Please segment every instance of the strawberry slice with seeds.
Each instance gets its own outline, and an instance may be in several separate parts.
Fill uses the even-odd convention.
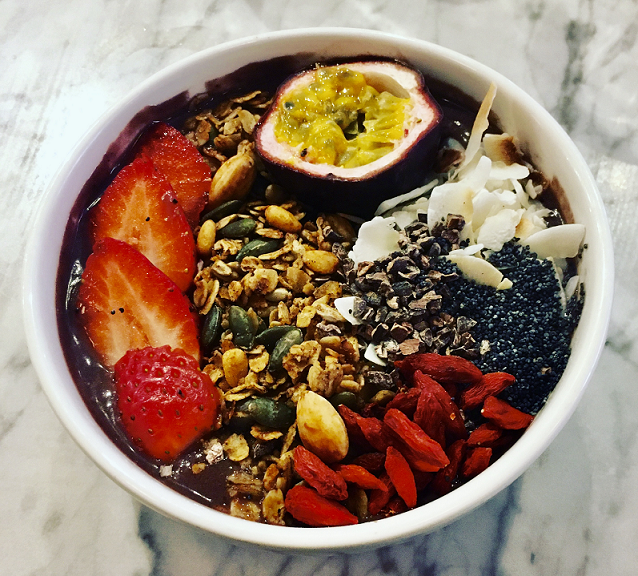
[[[170,183],[174,190],[177,198],[185,213],[188,221],[193,228],[198,224],[200,215],[207,202],[211,181],[211,169],[197,149],[191,142],[176,129],[164,123],[158,123],[143,137],[140,144],[139,153],[147,155],[164,175]]]
[[[195,245],[193,235],[182,208],[178,204],[171,186],[167,179],[156,170],[151,160],[145,156],[140,156],[132,163],[122,169],[105,192],[91,215],[93,243],[109,236],[126,242],[143,254],[179,286],[180,290],[185,291],[191,284],[195,271]]]
[[[197,325],[191,313],[189,300],[182,293],[177,285],[140,253],[125,242],[110,238],[105,238],[96,243],[93,253],[87,260],[78,295],[78,309],[86,332],[105,367],[111,367],[129,350],[152,346],[157,347],[165,345],[181,349],[199,361],[200,356]]]
[[[168,345],[157,348],[149,347],[128,352],[115,364],[115,379],[118,405],[124,427],[135,444],[151,457],[166,461],[173,460],[191,444],[213,428],[218,419],[220,400],[218,392],[208,375],[200,371],[197,360],[180,350],[172,350]]]

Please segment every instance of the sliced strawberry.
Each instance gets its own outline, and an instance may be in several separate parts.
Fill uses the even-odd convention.
[[[218,393],[209,376],[199,370],[198,362],[192,357],[180,350],[172,350],[168,345],[157,348],[150,347],[127,352],[115,365],[117,402],[125,429],[136,444],[150,456],[165,461],[173,460],[191,444],[211,430],[217,420],[220,402]]]
[[[155,165],[166,177],[172,186],[191,226],[195,227],[198,223],[201,212],[206,205],[211,182],[211,169],[194,145],[185,138],[178,130],[164,123],[158,123],[144,136],[140,144],[139,153],[148,155]]]
[[[190,286],[195,272],[195,245],[193,235],[182,209],[177,202],[172,187],[166,178],[156,170],[151,160],[143,155],[122,169],[105,192],[91,214],[93,243],[107,237],[114,238],[128,243],[144,255],[170,278],[184,291]]]
[[[180,291],[179,287],[145,257],[125,242],[106,237],[95,245],[94,252],[87,260],[79,292],[77,305],[86,331],[101,360],[106,366],[111,367],[129,350],[152,346],[170,345],[174,349],[180,348],[199,361],[198,329],[190,312],[189,301]]]

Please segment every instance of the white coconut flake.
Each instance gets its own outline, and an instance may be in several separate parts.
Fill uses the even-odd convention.
[[[585,232],[585,227],[581,224],[563,224],[537,232],[526,238],[523,244],[529,246],[530,250],[536,253],[538,257],[542,259],[551,257],[556,258],[568,258],[577,256],[584,238]]]
[[[456,265],[464,276],[480,284],[496,287],[500,284],[503,279],[503,275],[498,269],[488,262],[479,257],[462,254],[450,254],[446,257]]]
[[[376,216],[383,215],[390,210],[402,204],[418,198],[433,189],[438,183],[438,179],[435,179],[423,186],[406,193],[386,200],[381,203],[376,210],[374,215]]]
[[[526,166],[519,164],[506,165],[504,162],[499,161],[492,163],[490,174],[489,176],[490,180],[520,180],[529,177],[529,170]]]
[[[376,350],[374,343],[369,343],[364,353],[364,358],[369,361],[381,366],[386,366],[387,363],[378,356]]]
[[[488,216],[478,232],[477,242],[482,244],[488,249],[498,251],[502,249],[503,245],[514,237],[517,226],[524,212],[522,209],[518,210],[504,209],[493,216]]]
[[[480,148],[483,135],[489,126],[488,116],[497,90],[496,84],[492,83],[489,88],[487,93],[482,102],[472,128],[466,151],[465,158],[460,167],[462,168],[470,163]]]
[[[351,296],[349,297],[344,297],[338,298],[334,300],[334,306],[339,312],[350,324],[355,325],[360,325],[362,321],[354,317],[352,313],[353,312],[355,297]]]
[[[431,227],[440,222],[444,222],[449,214],[457,214],[462,216],[467,221],[472,220],[472,199],[474,191],[464,180],[459,182],[451,182],[435,187],[432,192],[428,207],[428,225]]]
[[[399,233],[394,227],[395,222],[394,218],[383,218],[376,216],[371,221],[363,223],[360,228],[357,240],[348,256],[357,264],[364,261],[373,261],[388,255],[399,249],[398,245]]]
[[[575,293],[580,281],[579,275],[575,275],[568,280],[565,286],[565,294],[567,299],[571,298]]]

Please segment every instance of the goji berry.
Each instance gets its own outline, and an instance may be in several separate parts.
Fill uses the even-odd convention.
[[[492,423],[485,423],[476,428],[469,436],[467,443],[468,447],[473,447],[482,446],[493,447],[494,443],[502,436],[502,429],[494,424]]]
[[[343,500],[348,497],[347,484],[343,477],[338,473],[329,467],[317,456],[302,446],[299,446],[294,449],[293,456],[295,470],[299,476],[311,486],[316,489],[321,496],[337,500]]]
[[[383,490],[385,487],[384,483],[363,467],[353,464],[349,464],[347,465],[339,465],[335,466],[335,471],[339,473],[344,479],[347,482],[355,484],[364,489],[379,489]]]
[[[413,470],[413,473],[417,490],[418,491],[425,489],[430,483],[433,479],[436,473],[430,472],[422,472],[417,470]]]
[[[385,489],[373,490],[371,491],[369,499],[368,508],[369,514],[372,516],[379,514],[382,509],[387,505],[391,498],[396,492],[395,488],[387,474],[382,474],[379,479],[385,484]]]
[[[481,380],[469,386],[461,392],[459,400],[459,406],[464,410],[470,410],[481,405],[488,396],[494,396],[500,393],[516,381],[513,375],[503,372],[495,372],[483,375]]]
[[[471,450],[463,464],[461,471],[461,475],[466,479],[474,477],[486,469],[489,465],[492,454],[492,449],[487,447],[476,447]]]
[[[513,407],[506,402],[493,396],[488,396],[485,400],[481,414],[487,419],[492,421],[503,429],[510,430],[518,430],[526,428],[533,421],[533,416],[525,413]]]
[[[353,460],[353,464],[358,465],[371,472],[376,472],[381,470],[384,466],[385,458],[385,454],[380,452],[372,452],[358,456]]]
[[[423,373],[429,375],[441,384],[454,383],[473,383],[479,381],[482,376],[481,371],[470,361],[458,356],[433,354],[434,353],[412,354],[401,361],[395,361],[395,366],[400,370],[404,377],[411,379],[415,371],[419,370]]]
[[[384,423],[390,431],[392,437],[396,442],[396,446],[414,469],[424,472],[435,472],[447,465],[449,461],[441,446],[427,435],[419,426],[410,420],[401,412],[395,409],[391,409],[386,412]]]
[[[342,505],[336,502],[323,497],[313,489],[303,486],[295,486],[287,492],[284,503],[287,511],[297,520],[313,527],[350,525],[358,523],[358,518],[352,514]]]
[[[337,409],[345,424],[348,435],[350,441],[362,446],[366,446],[369,444],[359,426],[358,421],[359,415],[343,404],[340,404]]]
[[[386,409],[394,408],[399,410],[411,418],[412,418],[416,410],[420,392],[418,388],[412,388],[405,392],[400,392],[386,405]]]
[[[417,494],[415,480],[409,464],[400,452],[391,446],[388,446],[386,453],[385,468],[388,475],[398,494],[409,508],[415,508],[417,500]]]
[[[421,371],[416,371],[414,375],[414,383],[422,390],[421,394],[428,390],[434,396],[440,405],[440,412],[445,430],[456,439],[461,438],[467,438],[468,434],[465,425],[464,419],[459,409],[443,386],[431,378],[425,375]],[[417,421],[415,414],[415,422]]]
[[[381,420],[373,417],[365,418],[357,415],[357,422],[365,438],[372,447],[381,452],[385,452],[387,448],[392,442],[392,438],[387,428]]]
[[[443,447],[445,446],[445,427],[444,422],[445,416],[441,404],[432,391],[428,388],[423,388],[420,391],[417,407],[413,419],[416,424],[421,427],[427,435]]]
[[[404,501],[401,497],[395,497],[391,498],[385,508],[388,512],[388,516],[398,514],[404,512],[408,510],[408,508]]]
[[[451,491],[453,482],[457,477],[459,466],[465,454],[466,444],[466,440],[458,440],[449,446],[446,452],[450,462],[447,466],[436,473],[430,486],[435,493],[439,496],[446,494]]]

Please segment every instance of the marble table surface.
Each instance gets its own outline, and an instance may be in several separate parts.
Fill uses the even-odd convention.
[[[0,458],[8,465],[0,475],[0,575],[206,576],[211,575],[363,575],[386,574],[463,575],[471,574],[588,576],[638,574],[638,349],[633,340],[638,333],[638,251],[633,224],[638,206],[638,3],[630,0],[368,0],[286,1],[132,0],[3,0],[0,4],[0,247]],[[608,340],[598,368],[574,416],[540,459],[513,485],[470,514],[435,533],[375,551],[349,555],[300,557],[234,545],[161,516],[140,504],[106,477],[76,446],[52,412],[28,357],[21,313],[21,273],[27,226],[52,176],[91,123],[141,81],[167,65],[206,47],[256,33],[309,26],[346,26],[372,29],[433,41],[481,61],[509,77],[546,107],[571,135],[595,174],[608,212],[615,243],[617,274],[615,300]]]

